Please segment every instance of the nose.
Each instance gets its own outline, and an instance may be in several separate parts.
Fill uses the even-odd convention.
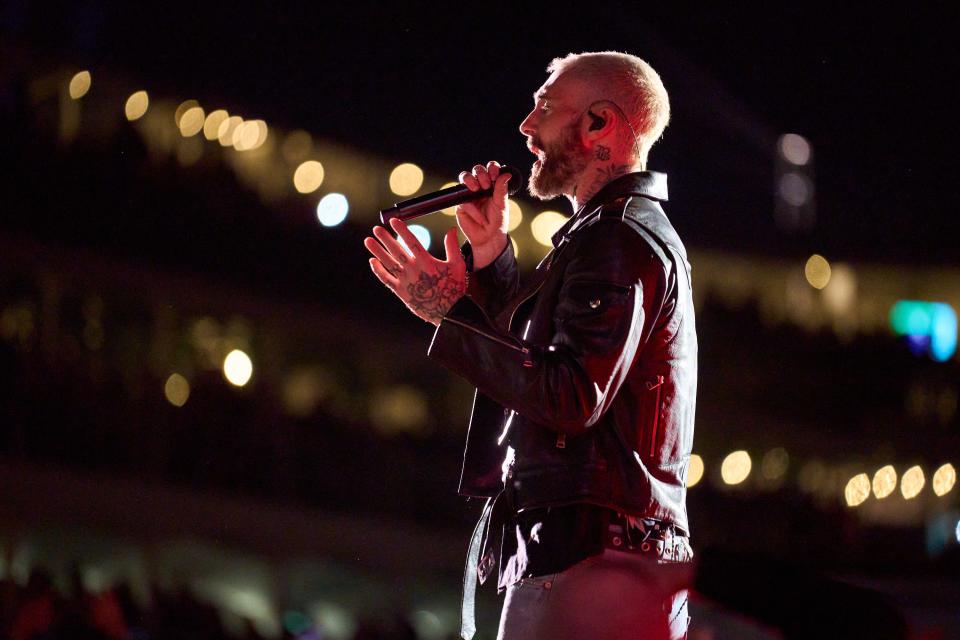
[[[529,137],[533,137],[536,130],[535,125],[536,109],[532,109],[520,124],[519,129],[523,134]]]

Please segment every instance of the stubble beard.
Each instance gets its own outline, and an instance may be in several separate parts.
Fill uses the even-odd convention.
[[[545,147],[541,146],[540,141],[535,139],[533,145],[543,150],[542,161],[533,165],[528,183],[528,189],[531,195],[541,200],[548,200],[565,194],[572,193],[577,181],[590,162],[589,152],[578,140],[579,122],[573,122],[563,128],[559,140]]]

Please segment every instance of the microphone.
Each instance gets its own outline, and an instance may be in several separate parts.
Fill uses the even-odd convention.
[[[454,186],[397,203],[392,207],[380,211],[380,220],[386,227],[393,217],[405,221],[443,209],[470,201],[490,197],[493,192],[493,188],[473,192],[461,183]],[[511,177],[507,184],[508,194],[513,195],[519,191],[523,182],[523,174],[518,170],[509,166],[501,166],[500,173],[508,173]]]

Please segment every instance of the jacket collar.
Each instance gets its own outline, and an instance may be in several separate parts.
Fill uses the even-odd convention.
[[[658,201],[666,201],[668,197],[666,174],[652,171],[641,171],[627,174],[615,179],[607,184],[573,215],[551,238],[553,246],[557,247],[572,231],[584,217],[601,205],[611,201],[630,196],[642,196]]]

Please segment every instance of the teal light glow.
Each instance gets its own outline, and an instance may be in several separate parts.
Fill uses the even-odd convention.
[[[936,361],[943,362],[951,358],[957,349],[958,327],[957,315],[951,306],[943,303],[933,303],[932,324],[930,332],[931,339],[930,348],[931,357]]]
[[[899,335],[928,335],[930,331],[932,311],[930,302],[902,300],[895,303],[891,310],[890,315],[891,326],[894,332]]]
[[[951,358],[957,350],[958,322],[956,312],[949,304],[937,302],[902,300],[894,304],[890,312],[891,327],[895,334],[909,337],[912,345],[922,345],[921,351],[928,352],[932,359],[943,362]]]

